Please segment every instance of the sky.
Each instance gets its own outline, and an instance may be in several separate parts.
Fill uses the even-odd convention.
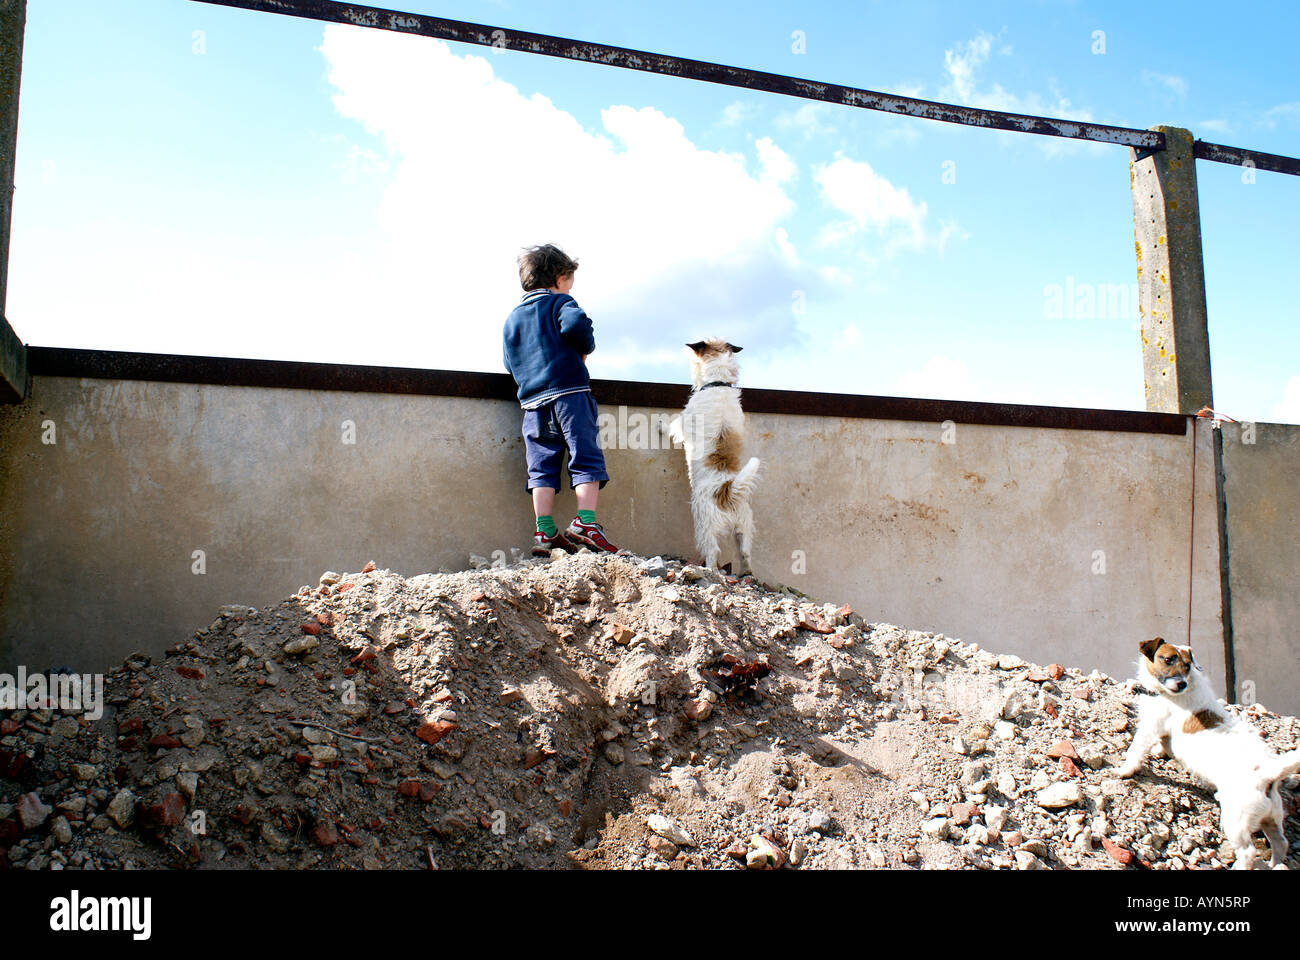
[[[741,386],[1137,410],[1144,408],[1127,148],[970,128],[597,65],[176,0],[30,0],[22,79],[7,317],[22,340],[35,345],[501,372],[501,323],[520,296],[515,256],[529,244],[556,242],[580,262],[573,293],[595,323],[594,378],[688,382],[683,344],[715,334],[744,347]],[[1062,2],[654,3],[387,0],[391,8],[662,53],[934,100],[1140,128],[1172,123],[1214,142],[1300,157],[1300,80],[1291,46],[1300,21],[1295,4]],[[1197,162],[1216,408],[1237,419],[1300,423],[1300,307],[1290,285],[1300,253],[1300,178]]]

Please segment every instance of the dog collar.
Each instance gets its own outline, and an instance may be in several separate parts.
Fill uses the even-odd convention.
[[[736,384],[720,381],[712,381],[697,388],[691,392],[696,392],[713,387],[735,387]]]

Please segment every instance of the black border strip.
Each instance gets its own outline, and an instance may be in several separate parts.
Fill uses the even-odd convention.
[[[514,402],[516,395],[513,379],[506,374],[392,367],[28,346],[28,365],[31,376],[132,380],[239,386],[449,396]],[[744,389],[744,407],[748,412],[829,417],[1091,430],[1172,435],[1186,435],[1188,417],[1176,414],[778,390]],[[679,410],[688,400],[689,386],[682,384],[593,379],[593,391],[602,404]]]

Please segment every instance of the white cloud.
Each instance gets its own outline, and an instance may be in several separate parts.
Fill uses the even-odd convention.
[[[755,145],[762,171],[761,180],[781,184],[789,182],[797,176],[797,167],[789,156],[769,138],[765,137],[758,140]]]
[[[756,105],[742,101],[736,101],[729,104],[724,108],[720,119],[718,123],[723,126],[737,126],[758,112]]]
[[[905,245],[918,249],[923,246],[926,238],[924,226],[927,210],[926,203],[914,201],[907,189],[895,186],[879,174],[866,162],[852,160],[838,153],[834,162],[817,167],[814,175],[824,201],[834,209],[848,215],[848,219],[832,222],[822,230],[822,243],[834,244],[850,238],[859,233],[874,233],[886,239],[892,245]]]
[[[995,83],[981,83],[980,76],[1001,36],[980,31],[974,38],[945,52],[945,70],[948,79],[941,91],[941,98],[963,105],[1005,112],[1091,122],[1095,119],[1089,109],[1076,107],[1055,88],[1048,99],[1037,93],[1018,95]],[[1006,137],[1024,138],[1030,136],[1047,155],[1052,156],[1076,150],[1105,151],[1108,145],[1085,141],[1018,133],[1006,133]],[[1003,44],[998,50],[999,55],[1010,55],[1011,47]]]
[[[693,144],[678,121],[651,107],[609,106],[601,112],[601,129],[589,132],[571,115],[540,94],[528,96],[497,77],[488,59],[457,55],[442,41],[388,35],[342,26],[329,26],[322,45],[337,110],[380,138],[391,155],[393,171],[378,218],[388,239],[389,274],[403,279],[383,322],[409,330],[413,343],[457,357],[459,364],[495,370],[500,364],[500,323],[519,293],[513,260],[523,245],[557,242],[581,262],[574,294],[596,322],[598,350],[591,361],[594,375],[606,375],[624,364],[620,352],[640,354],[647,324],[655,324],[676,341],[678,332],[697,334],[699,312],[739,336],[779,339],[790,335],[788,270],[795,251],[777,226],[794,208],[782,186],[796,175],[794,163],[769,137],[756,142],[756,158],[704,150]]]
[[[1143,70],[1142,79],[1145,85],[1163,88],[1180,99],[1186,96],[1188,87],[1187,82],[1183,77],[1176,75],[1164,74],[1149,70]]]
[[[1292,376],[1287,382],[1284,389],[1282,399],[1273,407],[1272,414],[1275,422],[1300,424],[1300,376]]]
[[[1276,127],[1279,121],[1286,123],[1300,120],[1300,102],[1290,102],[1277,105],[1267,110],[1261,119],[1262,124],[1270,129]]]
[[[778,129],[800,133],[804,139],[810,139],[815,136],[833,134],[836,128],[825,121],[830,115],[832,105],[823,101],[808,101],[793,111],[780,113],[775,117],[774,122]]]

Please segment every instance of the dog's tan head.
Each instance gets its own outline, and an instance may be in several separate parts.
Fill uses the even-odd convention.
[[[1196,664],[1190,646],[1176,646],[1167,642],[1161,637],[1139,643],[1142,659],[1138,662],[1149,684],[1159,688],[1163,692],[1173,695],[1185,693],[1191,685]]]
[[[725,382],[734,385],[738,379],[738,364],[734,356],[744,348],[732,344],[720,338],[715,337],[685,345],[692,353],[692,379],[696,389],[710,382]]]

